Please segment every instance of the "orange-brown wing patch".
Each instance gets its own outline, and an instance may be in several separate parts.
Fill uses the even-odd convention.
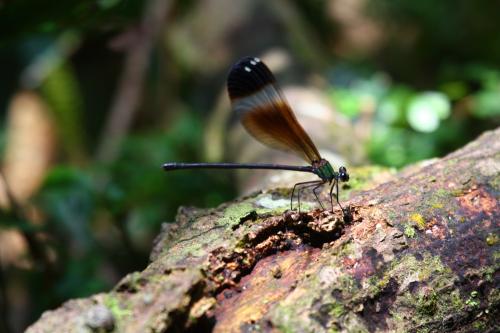
[[[284,98],[271,71],[260,59],[253,57],[245,57],[235,64],[230,71],[227,82],[227,86],[233,109],[240,117],[243,124],[250,134],[263,143],[270,147],[293,152],[311,164],[315,161],[319,161],[321,158],[317,149],[310,138],[298,122],[293,112]]]
[[[241,121],[247,131],[259,141],[272,148],[287,151],[291,151],[310,163],[321,159],[320,154],[310,138],[298,122],[291,109],[284,100],[274,101],[274,102],[262,105],[256,105],[250,110],[241,115]]]

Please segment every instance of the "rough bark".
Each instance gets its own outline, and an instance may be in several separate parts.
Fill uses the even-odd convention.
[[[352,222],[344,224],[339,211],[288,212],[289,188],[263,191],[213,209],[180,208],[176,223],[166,225],[154,248],[149,266],[143,271],[129,274],[110,292],[67,302],[58,309],[46,312],[27,332],[84,332],[89,331],[142,332],[385,332],[491,332],[499,330],[499,263],[500,129],[486,133],[465,147],[443,158],[414,165],[394,175],[365,167],[351,170],[351,188],[343,190],[354,217]]]

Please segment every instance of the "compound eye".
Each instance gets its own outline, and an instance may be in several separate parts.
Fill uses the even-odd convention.
[[[349,181],[349,176],[345,167],[341,166],[339,169],[339,177],[342,182],[345,182]]]

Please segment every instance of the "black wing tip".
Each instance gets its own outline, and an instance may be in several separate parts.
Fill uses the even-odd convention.
[[[230,73],[234,71],[243,70],[245,66],[246,67],[251,67],[255,66],[259,63],[262,63],[262,60],[260,58],[251,56],[245,56],[237,61],[231,68]]]
[[[232,66],[227,78],[227,87],[230,98],[233,99],[239,98],[251,95],[259,91],[267,85],[275,82],[275,79],[272,73],[266,65],[257,57],[252,57],[248,56],[243,58],[242,58]]]

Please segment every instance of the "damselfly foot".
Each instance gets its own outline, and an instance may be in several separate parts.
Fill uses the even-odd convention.
[[[343,219],[345,223],[347,223],[352,222],[353,218],[351,211],[351,207],[349,206],[342,208],[343,215]]]

